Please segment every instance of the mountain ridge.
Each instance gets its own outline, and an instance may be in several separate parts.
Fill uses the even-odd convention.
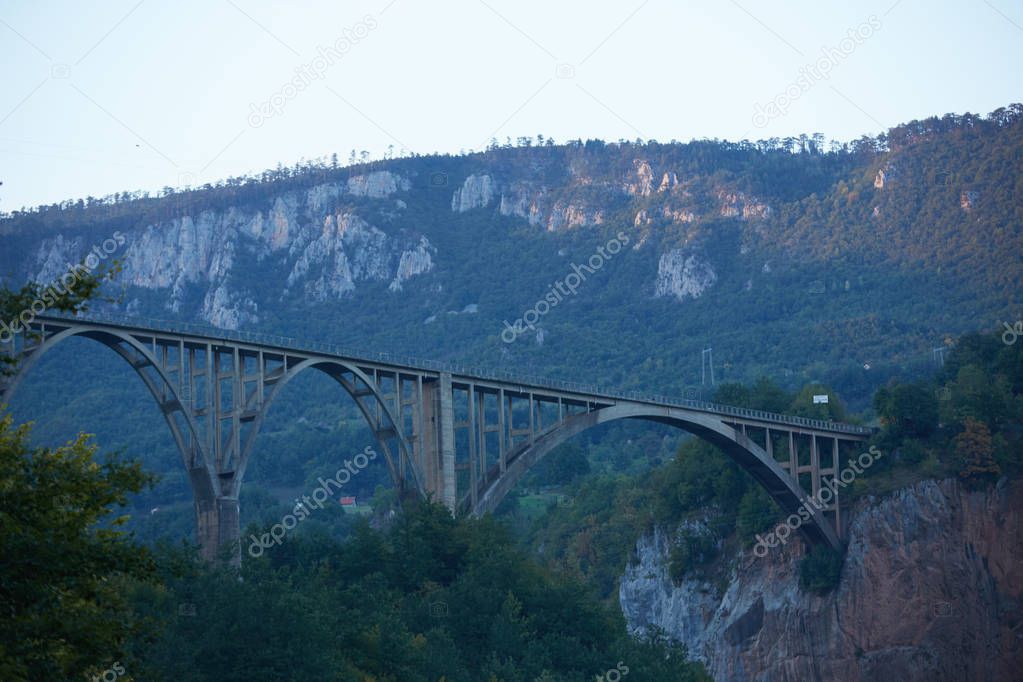
[[[676,144],[589,141],[500,148],[465,156],[411,157],[372,162],[349,168],[310,164],[160,197],[123,194],[113,201],[84,200],[12,214],[1,220],[0,271],[10,286],[28,279],[50,280],[116,230],[127,236],[120,274],[110,292],[121,301],[96,304],[96,310],[204,323],[374,349],[669,395],[706,391],[702,350],[712,348],[716,381],[750,381],[765,374],[791,387],[815,381],[829,382],[855,411],[867,408],[873,391],[894,375],[922,375],[933,370],[934,350],[958,335],[1022,317],[1023,254],[1023,105],[1012,105],[983,117],[966,114],[911,122],[881,135],[825,150],[820,136],[736,143],[704,141]],[[619,231],[630,237],[626,247],[511,343],[501,333]]]

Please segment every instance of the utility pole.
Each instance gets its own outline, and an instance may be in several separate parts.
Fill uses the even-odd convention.
[[[709,347],[702,350],[701,361],[701,384],[706,386],[708,360],[709,358],[710,380],[710,385],[713,386],[715,382],[712,349]]]

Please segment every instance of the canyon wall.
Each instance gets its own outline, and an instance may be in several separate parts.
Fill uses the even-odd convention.
[[[647,535],[637,543],[637,556],[621,580],[619,598],[631,631],[642,633],[655,626],[688,645],[691,655],[705,662],[715,680],[789,682],[812,680],[846,681],[890,679],[904,681],[1019,680],[1023,670],[1023,481],[1002,481],[980,492],[968,490],[955,480],[925,481],[879,499],[866,498],[855,505],[839,588],[822,598],[799,588],[798,561],[806,549],[798,539],[758,559],[749,549],[733,559],[730,579],[723,593],[708,581],[687,579],[675,586],[668,575],[669,538],[661,531]]]

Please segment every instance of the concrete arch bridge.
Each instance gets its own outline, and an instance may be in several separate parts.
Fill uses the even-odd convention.
[[[20,358],[13,375],[0,378],[0,404],[10,403],[21,380],[50,349],[72,336],[92,339],[116,352],[138,374],[161,409],[180,452],[194,495],[198,539],[204,556],[213,560],[225,544],[234,547],[234,561],[239,561],[239,492],[260,426],[281,390],[302,371],[319,371],[334,379],[353,399],[374,434],[396,486],[402,494],[432,495],[453,510],[479,515],[494,510],[526,472],[559,444],[593,426],[623,419],[638,419],[673,425],[715,444],[755,478],[788,514],[795,513],[806,499],[839,474],[840,466],[872,432],[863,427],[662,396],[613,392],[586,385],[450,365],[385,354],[359,353],[330,344],[302,343],[283,337],[212,329],[181,323],[147,322],[125,317],[78,318],[48,316],[35,318],[30,335],[17,335],[0,350]],[[811,518],[799,529],[810,542],[839,547],[844,530],[840,501],[836,496],[823,510],[810,505]]]

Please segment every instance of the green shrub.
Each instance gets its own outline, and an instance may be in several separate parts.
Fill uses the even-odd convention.
[[[709,534],[684,534],[676,540],[669,554],[669,573],[674,583],[680,583],[688,573],[695,572],[710,563],[718,555],[718,543],[716,538]]]
[[[819,595],[824,595],[836,588],[839,583],[844,556],[842,553],[823,545],[819,545],[812,548],[810,552],[799,561],[799,575],[800,585],[803,589]]]
[[[911,440],[906,440],[903,444],[899,451],[899,458],[903,463],[913,465],[917,464],[924,460],[927,455],[927,451],[919,441]]]

